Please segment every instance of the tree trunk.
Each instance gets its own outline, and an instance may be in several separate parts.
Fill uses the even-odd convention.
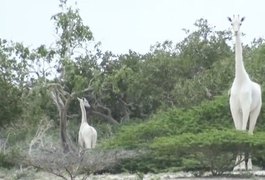
[[[67,134],[66,130],[67,116],[67,112],[65,108],[64,108],[60,110],[60,133],[62,144],[63,149],[64,153],[70,152],[69,151],[69,146],[67,142]]]
[[[69,104],[69,100],[65,102],[64,103],[60,95],[60,91],[57,90],[59,89],[55,89],[51,91],[51,96],[53,100],[57,107],[59,113],[60,123],[60,134],[63,150],[65,153],[69,152],[69,146],[67,142],[67,134],[66,130],[67,118],[67,112]],[[65,99],[67,98],[62,98]]]

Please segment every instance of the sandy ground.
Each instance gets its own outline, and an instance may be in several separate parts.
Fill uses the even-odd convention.
[[[250,179],[261,180],[265,180],[265,171],[254,171],[256,172],[251,172],[252,175],[247,178],[237,177],[231,178],[233,177],[206,177],[208,176],[198,178],[193,176],[192,173],[186,173],[182,172],[176,173],[171,173],[149,174],[120,174],[114,175],[110,174],[96,175],[91,175],[86,179],[89,180],[142,180],[140,179],[147,180],[171,180],[175,179],[182,180],[205,180],[203,179],[212,180],[229,180],[240,179],[245,180]],[[25,180],[62,180],[62,178],[46,172],[42,172],[17,170],[12,172],[13,171],[1,171],[0,169],[0,180],[14,180],[18,179]],[[80,176],[76,178],[76,180],[80,180],[85,176]],[[235,174],[233,175],[238,174],[240,173],[234,173]]]

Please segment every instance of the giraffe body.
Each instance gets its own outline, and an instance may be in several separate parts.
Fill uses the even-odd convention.
[[[97,139],[97,132],[94,127],[90,126],[87,122],[87,117],[85,107],[90,107],[89,103],[88,102],[85,98],[82,99],[78,98],[79,102],[80,102],[80,106],[82,114],[82,118],[79,132],[78,141],[79,145],[83,148],[88,149],[95,148]]]
[[[260,85],[250,79],[248,74],[245,69],[243,61],[242,48],[240,37],[241,36],[240,31],[240,27],[244,19],[239,17],[239,16],[233,16],[234,19],[228,18],[231,23],[235,37],[235,78],[232,85],[231,89],[229,102],[230,104],[230,108],[235,127],[238,130],[244,131],[248,131],[248,133],[252,135],[260,112],[262,103],[261,94],[261,89]],[[250,156],[247,163],[244,162],[245,158],[244,153],[237,155],[236,164],[234,170],[252,170],[252,163]]]

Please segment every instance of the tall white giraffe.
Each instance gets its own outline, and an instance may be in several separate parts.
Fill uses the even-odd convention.
[[[97,132],[94,127],[90,126],[87,122],[87,116],[85,107],[91,108],[90,107],[90,105],[86,99],[84,97],[83,99],[77,98],[79,100],[80,104],[80,106],[82,114],[82,118],[79,132],[78,141],[79,145],[84,148],[87,149],[95,148],[97,139]]]
[[[242,48],[240,37],[241,38],[240,27],[245,18],[240,18],[240,15],[236,16],[234,15],[232,20],[229,16],[228,19],[231,23],[232,28],[235,38],[235,78],[232,85],[230,95],[230,108],[236,130],[247,131],[247,125],[248,127],[248,133],[252,135],[261,109],[262,102],[261,93],[261,89],[260,85],[250,79],[248,74],[245,69],[243,61]],[[252,163],[251,158],[249,158],[247,164],[244,161],[244,154],[242,154],[237,156],[236,164],[234,170],[252,170]]]

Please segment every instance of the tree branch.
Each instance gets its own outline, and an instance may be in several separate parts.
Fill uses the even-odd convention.
[[[113,124],[119,125],[117,124],[119,124],[118,121],[115,120],[111,115],[107,115],[103,113],[93,110],[92,109],[92,113],[96,115],[100,116]]]

